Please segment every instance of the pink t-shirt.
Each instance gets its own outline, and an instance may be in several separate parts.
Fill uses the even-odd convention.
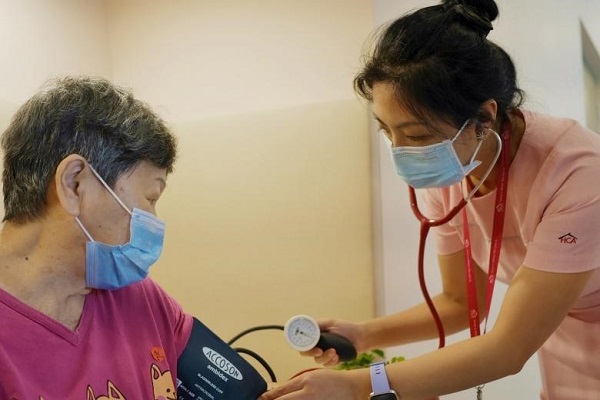
[[[538,352],[543,382],[541,398],[556,400],[597,400],[600,392],[600,136],[582,127],[574,121],[524,111],[526,129],[517,153],[510,167],[504,230],[498,275],[500,281],[509,283],[521,265],[538,270],[560,273],[578,272],[594,270],[591,278],[566,318]],[[466,208],[468,217],[474,260],[487,273],[488,266],[496,191],[481,197],[471,199]],[[426,216],[436,219],[441,218],[468,193],[464,182],[448,188],[425,190],[423,196],[429,212]],[[439,254],[451,254],[464,248],[462,214],[461,213],[446,225],[433,229]]]
[[[572,312],[577,313],[584,309],[594,314],[581,317],[600,321],[600,135],[585,129],[574,121],[523,111],[526,124],[526,129],[517,153],[510,166],[505,219],[498,277],[500,281],[508,283],[521,265],[540,270],[552,272],[580,272],[590,270],[595,271]],[[473,259],[487,273],[496,191],[483,196],[472,198],[466,207],[473,250]],[[468,189],[464,183],[445,188],[425,190],[423,197],[430,216],[435,219],[443,216],[466,195]],[[462,214],[460,213],[447,224],[432,230],[436,238],[438,254],[451,254],[464,248]]]
[[[188,340],[192,325],[192,317],[182,311],[181,307],[154,282],[150,278],[121,290],[111,291],[94,290],[87,296],[79,326],[73,331],[1,290],[0,301],[0,400],[38,400],[83,400],[112,399],[117,400],[176,399],[177,360]]]

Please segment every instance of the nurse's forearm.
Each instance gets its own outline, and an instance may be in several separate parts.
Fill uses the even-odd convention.
[[[363,323],[365,330],[365,342],[368,348],[386,347],[437,338],[439,333],[427,304],[423,303],[414,307],[396,314],[370,320]],[[468,328],[468,322],[466,306],[453,300],[444,294],[441,294],[432,298],[442,321],[446,336]]]
[[[463,390],[519,372],[523,365],[523,361],[517,352],[511,351],[507,344],[491,333],[461,342],[408,361],[390,364],[386,368],[390,384],[401,396],[402,400],[420,399],[452,393]]]

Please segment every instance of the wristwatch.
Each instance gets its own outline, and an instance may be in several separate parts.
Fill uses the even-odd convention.
[[[372,363],[370,366],[370,372],[372,388],[372,392],[369,397],[369,399],[374,400],[400,400],[400,398],[395,391],[390,388],[388,380],[385,369],[385,362],[381,361],[381,362]]]

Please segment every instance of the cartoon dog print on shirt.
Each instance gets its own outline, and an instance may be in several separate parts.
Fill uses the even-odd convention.
[[[86,400],[127,400],[125,397],[112,382],[108,381],[107,388],[107,396],[102,396],[96,397],[93,390],[91,386],[88,386],[87,391],[87,396]]]
[[[156,364],[152,364],[150,374],[154,396],[153,400],[177,400],[177,395],[174,386],[171,372],[167,370],[163,372]],[[92,387],[88,385],[87,392],[87,396],[86,400],[127,400],[125,396],[120,391],[111,381],[108,381],[107,386],[107,395],[103,395],[96,397]]]
[[[156,364],[152,364],[151,369],[151,373],[152,383],[154,395],[154,400],[177,400],[177,396],[176,391],[174,387],[171,372],[168,370],[163,373]]]

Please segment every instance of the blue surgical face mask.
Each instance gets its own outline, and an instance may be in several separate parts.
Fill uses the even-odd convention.
[[[142,280],[147,276],[150,266],[158,260],[162,250],[164,238],[165,223],[150,213],[136,208],[131,211],[129,209],[91,166],[91,170],[104,186],[117,201],[131,216],[130,225],[130,241],[122,245],[110,245],[95,241],[77,216],[76,221],[90,241],[86,243],[86,283],[88,287],[100,289],[111,290],[125,287]]]
[[[458,182],[482,163],[474,159],[482,145],[482,140],[480,140],[468,164],[463,166],[453,146],[454,142],[464,130],[470,121],[468,119],[455,135],[453,139],[444,141],[433,145],[418,147],[404,146],[392,147],[391,151],[397,174],[411,187],[416,188],[446,187]]]

